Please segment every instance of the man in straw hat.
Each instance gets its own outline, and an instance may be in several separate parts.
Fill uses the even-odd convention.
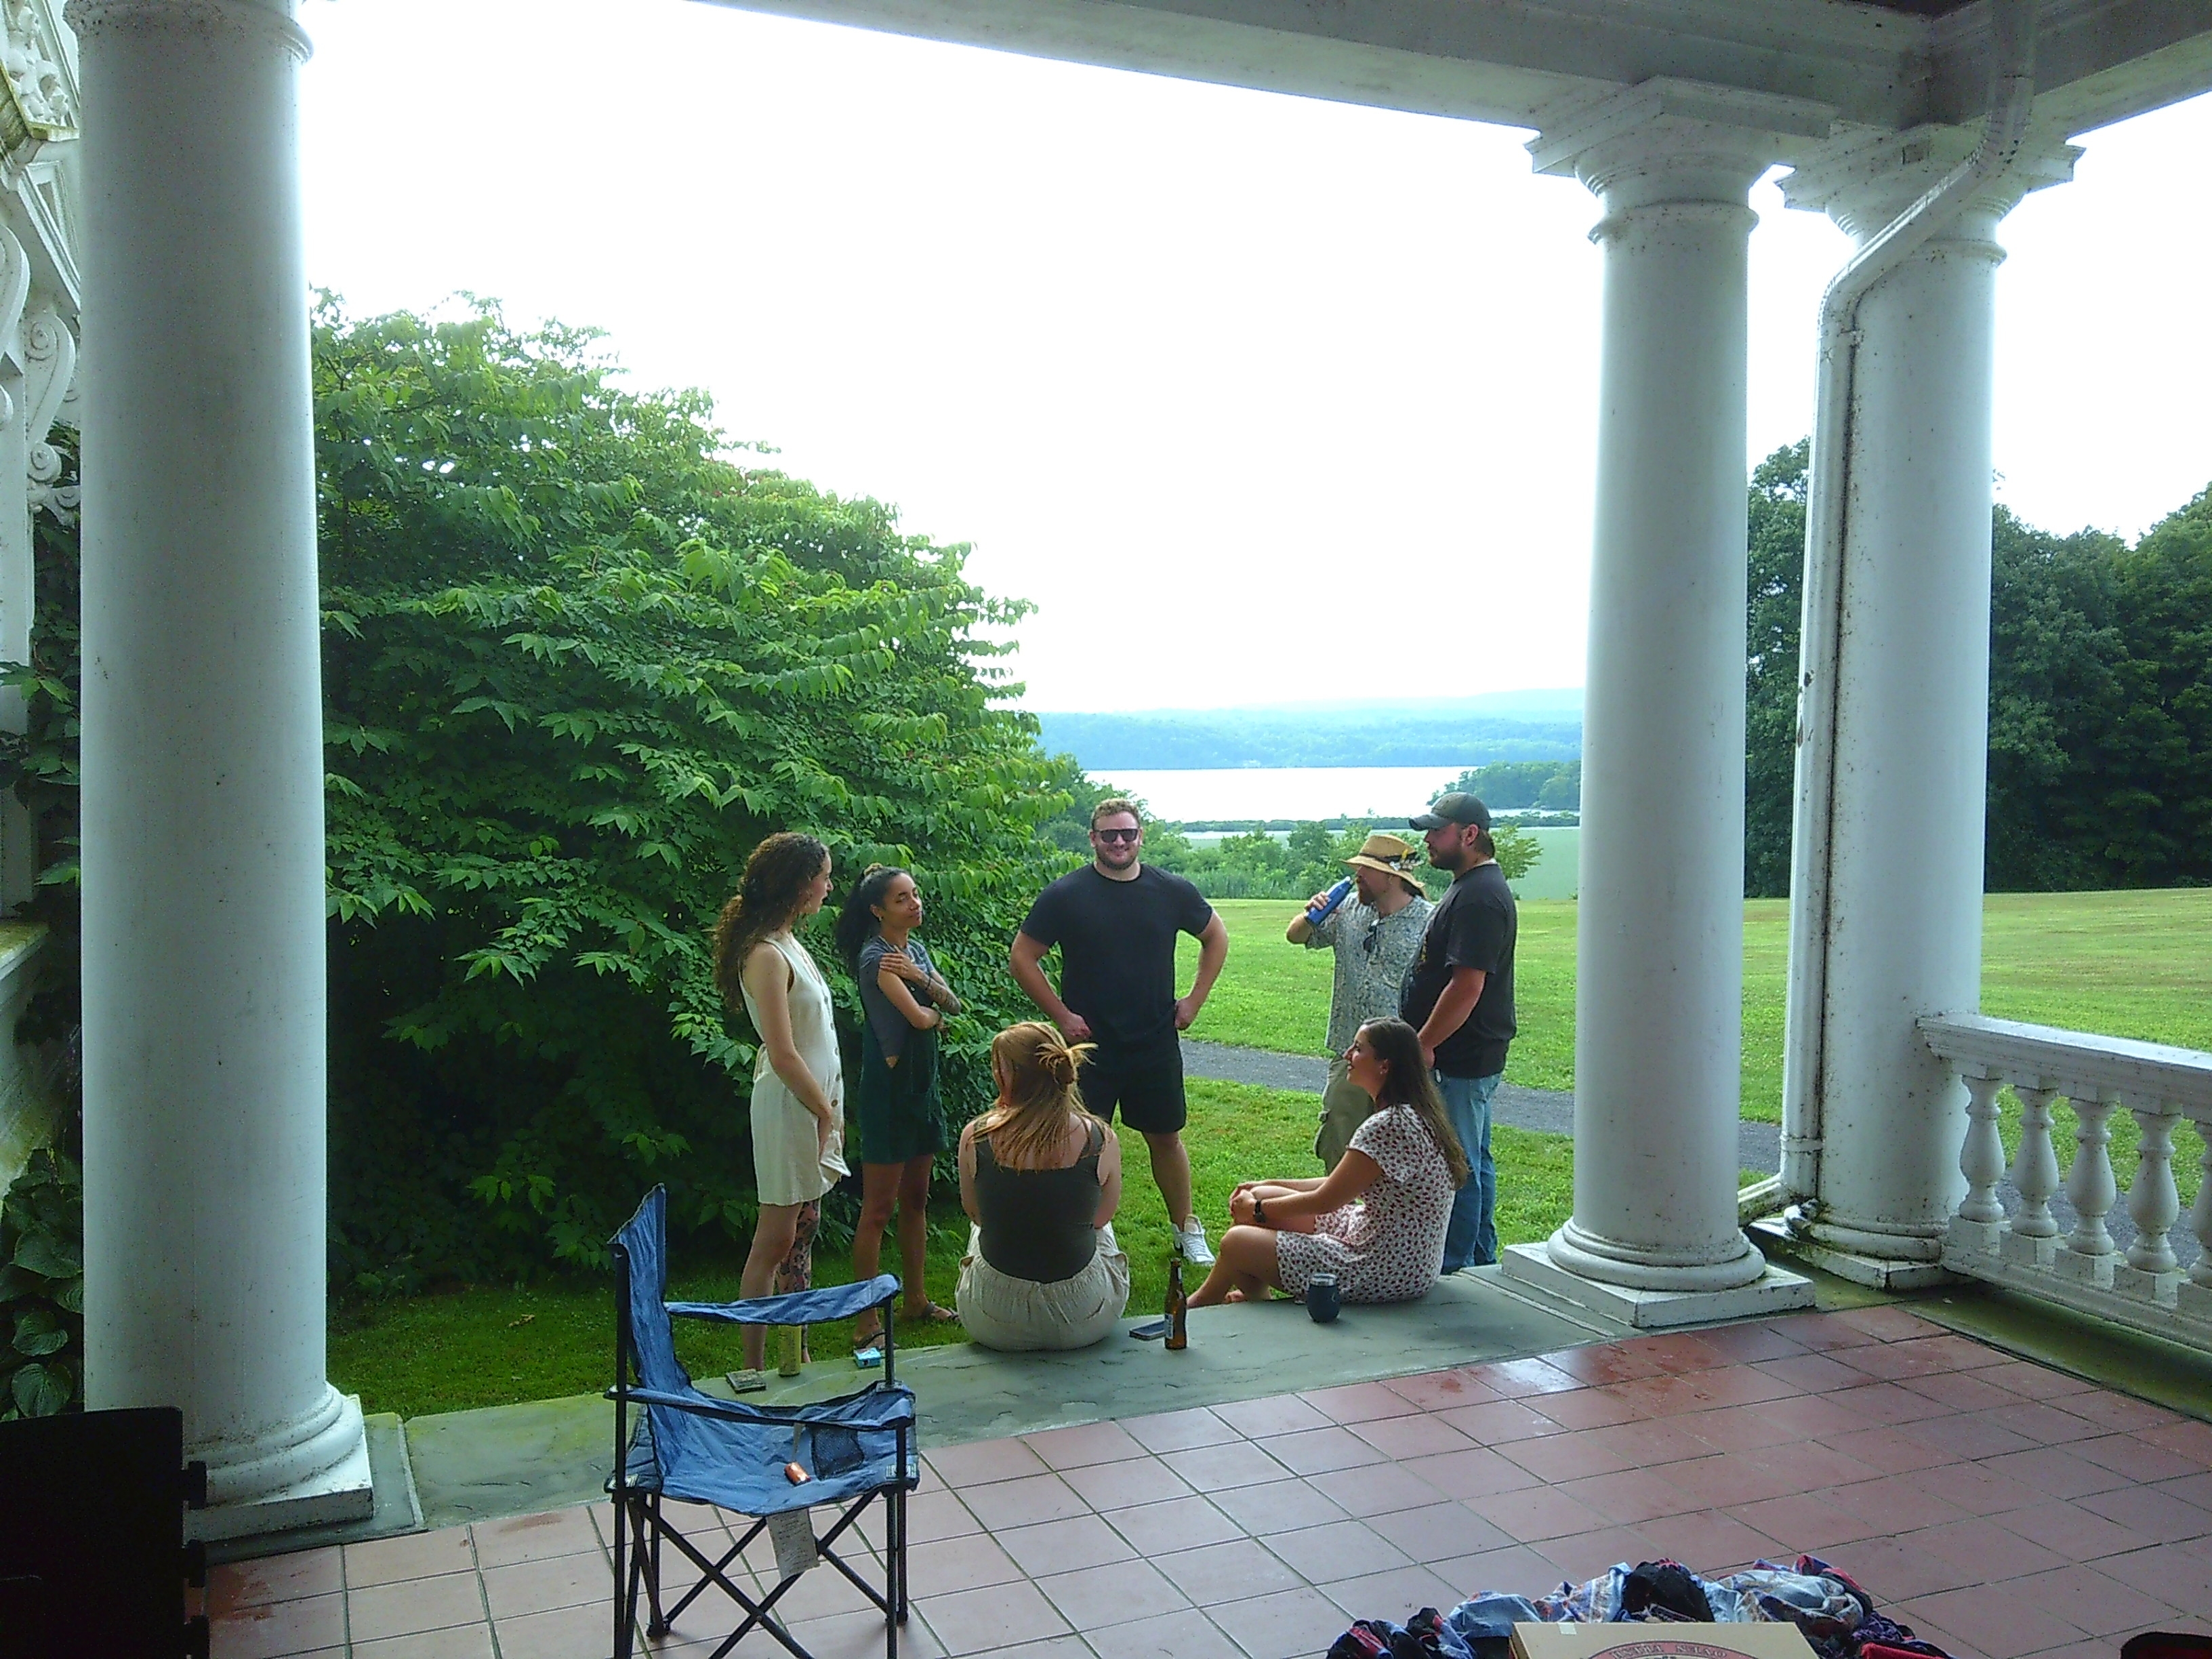
[[[1358,853],[1344,861],[1351,866],[1357,891],[1316,925],[1310,917],[1328,902],[1328,892],[1316,895],[1287,927],[1289,942],[1335,951],[1334,976],[1327,1038],[1331,1057],[1314,1150],[1327,1169],[1334,1169],[1374,1102],[1350,1081],[1345,1052],[1362,1024],[1397,1015],[1401,981],[1419,945],[1431,908],[1419,884],[1420,850],[1398,836],[1378,832],[1368,835]]]

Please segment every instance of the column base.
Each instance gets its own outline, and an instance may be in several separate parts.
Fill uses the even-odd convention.
[[[329,1466],[280,1488],[185,1514],[186,1536],[205,1541],[295,1531],[307,1528],[365,1520],[374,1513],[375,1496],[362,1409],[358,1396],[343,1396],[337,1420],[323,1435],[341,1442],[347,1447]]]
[[[1748,1230],[1768,1253],[1781,1253],[1853,1283],[1892,1292],[1917,1290],[1959,1281],[1959,1276],[1944,1268],[1940,1262],[1905,1261],[1850,1251],[1808,1237],[1793,1237],[1778,1219],[1753,1222]]]
[[[1814,1286],[1807,1278],[1770,1266],[1748,1283],[1726,1289],[1674,1291],[1633,1288],[1583,1277],[1557,1264],[1546,1244],[1522,1244],[1507,1247],[1501,1257],[1501,1277],[1617,1322],[1638,1329],[1662,1329],[1805,1309],[1814,1306]]]

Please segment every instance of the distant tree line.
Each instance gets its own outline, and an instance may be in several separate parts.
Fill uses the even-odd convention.
[[[1038,716],[1043,745],[1078,755],[1092,773],[1109,776],[1116,770],[1313,767],[1463,766],[1471,762],[1571,759],[1582,751],[1579,709],[1563,706],[1557,713],[1497,714],[1443,704],[1408,703],[1401,706],[1356,706],[1343,711],[1270,709],[1119,714],[1046,713]]]
[[[2024,524],[2001,505],[1994,515],[1986,879],[1990,890],[2062,890],[2212,884],[2212,488],[2145,533],[2133,546],[2094,529],[2060,537]],[[1778,449],[1756,469],[1749,494],[1746,894],[1778,896],[1788,893],[1808,443]],[[1911,826],[1900,826],[1900,847],[1909,857]]]
[[[1401,821],[1307,821],[1287,823],[1279,836],[1263,826],[1227,836],[1212,844],[1196,844],[1177,826],[1146,816],[1143,860],[1187,877],[1210,899],[1258,898],[1297,900],[1325,889],[1350,873],[1343,860],[1357,853],[1370,830],[1380,829],[1417,840]],[[1089,854],[1090,811],[1098,801],[1121,792],[1110,782],[1085,775],[1071,757],[1059,757],[1062,771],[1057,786],[1069,795],[1070,806],[1041,827],[1040,834],[1058,849]],[[1499,864],[1509,878],[1517,879],[1533,869],[1542,852],[1537,840],[1502,822],[1493,828]],[[1432,897],[1449,885],[1449,873],[1424,866],[1421,876]]]
[[[1582,761],[1570,760],[1499,762],[1465,770],[1450,787],[1475,793],[1493,811],[1520,811],[1540,808],[1548,811],[1579,812]]]

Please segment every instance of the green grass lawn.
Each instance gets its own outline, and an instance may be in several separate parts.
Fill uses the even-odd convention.
[[[2212,888],[2117,893],[1994,895],[1985,900],[1983,1009],[1994,1016],[2200,1048],[2212,1048]],[[1294,1053],[1322,1052],[1332,974],[1330,954],[1287,945],[1281,934],[1296,906],[1281,901],[1218,901],[1232,939],[1231,962],[1192,1035],[1212,1041]],[[1516,967],[1518,1035],[1508,1060],[1507,1080],[1533,1087],[1569,1091],[1573,1083],[1576,905],[1571,901],[1531,901],[1522,903]],[[1786,901],[1746,902],[1741,1115],[1754,1121],[1779,1121],[1788,946]],[[1186,981],[1196,953],[1186,939]]]
[[[520,1289],[481,1287],[333,1308],[330,1329],[330,1373],[343,1390],[361,1394],[366,1409],[414,1415],[596,1391],[611,1381],[611,1281],[598,1276],[580,1276],[550,1285]],[[1310,1096],[1194,1079],[1188,1086],[1194,1199],[1212,1237],[1218,1238],[1235,1183],[1255,1176],[1317,1174],[1310,1150],[1318,1103]],[[1498,1234],[1504,1243],[1540,1240],[1571,1211],[1572,1143],[1565,1138],[1498,1127],[1492,1136],[1499,1176]],[[1132,1312],[1159,1307],[1164,1290],[1170,1235],[1141,1138],[1124,1127],[1125,1191],[1116,1232],[1132,1265]],[[944,1191],[933,1212],[928,1285],[934,1297],[950,1306],[967,1231],[954,1194]],[[681,1322],[678,1351],[696,1377],[713,1377],[742,1363],[735,1328]],[[671,1291],[684,1299],[726,1300],[738,1296],[738,1261],[687,1265],[678,1247]],[[849,1355],[849,1324],[818,1328],[813,1341],[817,1358]],[[841,1283],[851,1278],[848,1256],[817,1252],[817,1283]],[[938,1327],[919,1334],[923,1341],[963,1340],[959,1333]]]
[[[2212,889],[2161,892],[1993,896],[1985,903],[1984,1009],[1995,1016],[2212,1049]],[[599,1390],[609,1381],[612,1297],[605,1278],[582,1275],[541,1287],[465,1289],[388,1302],[335,1304],[330,1327],[330,1374],[370,1409],[410,1415]],[[1281,933],[1294,907],[1279,900],[1219,902],[1233,939],[1231,963],[1193,1036],[1297,1054],[1321,1052],[1331,977],[1330,957],[1286,945]],[[1251,1176],[1309,1173],[1316,1102],[1303,1095],[1194,1079],[1189,1086],[1194,1185],[1200,1210],[1218,1237],[1233,1184]],[[1571,901],[1522,903],[1516,981],[1520,1030],[1506,1075],[1527,1086],[1572,1087],[1576,908]],[[1778,1118],[1787,906],[1776,900],[1746,904],[1743,1115],[1770,1121]],[[1566,1139],[1498,1128],[1500,1239],[1508,1243],[1546,1237],[1571,1211],[1572,1146]],[[1133,1311],[1159,1305],[1170,1240],[1140,1138],[1125,1130],[1126,1192],[1118,1231],[1133,1267]],[[933,1216],[928,1290],[949,1305],[967,1232],[952,1194],[945,1191]],[[731,1254],[689,1262],[678,1249],[673,1292],[693,1300],[729,1300],[738,1294],[738,1262]],[[726,1327],[686,1327],[679,1348],[696,1376],[712,1376],[740,1363],[736,1332]],[[2113,1115],[2113,1162],[2124,1192],[2133,1174],[2137,1136],[2124,1111]],[[2195,1193],[2201,1142],[2185,1124],[2176,1138],[2176,1169],[2185,1204]],[[849,1325],[816,1333],[817,1358],[849,1353]],[[849,1259],[824,1250],[817,1257],[817,1283],[849,1279]],[[2074,1119],[2062,1107],[2055,1129],[2062,1169],[2072,1162]],[[2017,1146],[2018,1106],[2008,1096],[2004,1130],[2008,1155]],[[909,1332],[921,1341],[963,1340],[956,1330]]]

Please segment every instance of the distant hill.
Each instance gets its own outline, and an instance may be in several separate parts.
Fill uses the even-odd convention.
[[[1470,767],[1505,760],[1566,760],[1580,758],[1583,693],[1567,690],[1503,692],[1446,701],[1357,700],[1215,710],[1154,710],[1125,713],[1042,713],[1038,716],[1047,749],[1073,753],[1086,771],[1391,765]]]

